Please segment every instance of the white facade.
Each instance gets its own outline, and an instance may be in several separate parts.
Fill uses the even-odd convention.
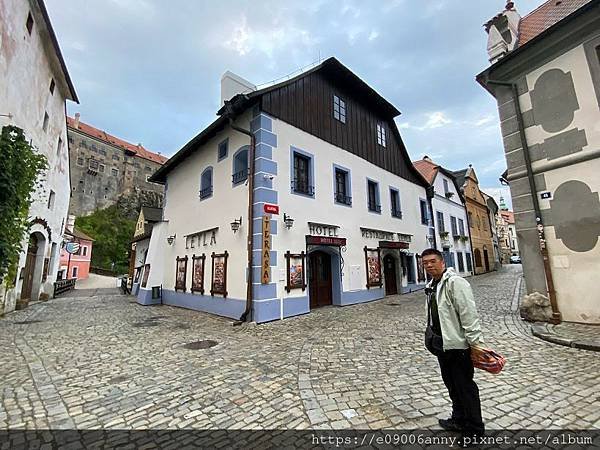
[[[432,202],[436,235],[436,240],[439,244],[438,249],[444,253],[446,264],[452,266],[461,276],[468,276],[473,274],[471,265],[472,255],[469,237],[469,227],[465,207],[457,190],[454,181],[439,169],[433,183],[435,193]],[[443,216],[443,223],[439,218]]]
[[[45,12],[37,1],[3,0],[0,4],[0,19],[3,29],[0,42],[0,126],[13,125],[22,129],[37,151],[47,156],[49,168],[43,177],[43,188],[34,193],[29,215],[33,224],[29,233],[37,240],[38,248],[32,269],[33,276],[29,300],[37,300],[42,294],[51,295],[58,270],[63,231],[68,211],[70,192],[69,166],[65,114],[65,99],[77,100],[76,95],[62,66],[63,62],[56,43],[51,38],[49,29],[50,25]],[[17,302],[21,297],[24,280],[20,277],[25,267],[29,236],[23,238],[23,251],[19,263],[16,287],[0,297],[0,313],[14,310]],[[48,269],[44,275],[45,259]]]
[[[510,243],[510,249],[512,256],[519,255],[519,250],[517,237],[515,224],[513,223],[508,225],[508,231]]]

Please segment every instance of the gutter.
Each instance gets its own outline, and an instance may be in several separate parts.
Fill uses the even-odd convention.
[[[562,316],[558,308],[552,271],[546,242],[545,233],[542,216],[537,195],[537,189],[533,172],[529,150],[527,143],[517,87],[515,83],[492,80],[488,79],[486,84],[502,86],[511,88],[512,92],[512,98],[515,105],[517,119],[519,132],[526,168],[536,219],[539,247],[543,258],[544,270],[547,285],[547,289],[553,313],[550,322],[556,324],[562,323]]]
[[[225,105],[227,109],[226,115],[229,120],[229,124],[232,129],[250,137],[251,143],[248,158],[249,162],[248,185],[248,216],[247,253],[248,257],[247,266],[248,275],[247,282],[246,305],[245,310],[240,317],[239,322],[247,322],[251,314],[253,302],[253,268],[252,259],[253,255],[252,246],[254,227],[253,205],[254,203],[254,184],[255,162],[255,135],[250,131],[235,125],[233,121],[233,109],[230,103],[226,101]]]

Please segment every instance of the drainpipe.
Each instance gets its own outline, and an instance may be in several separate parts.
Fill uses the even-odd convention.
[[[548,295],[551,305],[553,313],[550,322],[554,324],[562,323],[562,316],[558,308],[553,278],[546,241],[542,216],[537,195],[537,190],[532,168],[530,155],[525,133],[525,128],[523,122],[517,87],[515,83],[487,80],[487,84],[503,86],[511,88],[513,101],[515,105],[517,119],[519,132],[522,145],[527,174],[532,197],[536,220],[539,242],[540,251],[543,257],[544,271],[547,285]]]
[[[434,188],[431,184],[427,189],[426,187],[426,193],[427,201],[431,217],[432,226],[434,230],[433,237],[433,248],[437,250],[437,244],[435,224],[435,218],[433,209],[432,200],[434,198],[435,192]],[[428,228],[428,233],[429,231],[429,226]]]
[[[247,246],[248,261],[247,264],[248,275],[247,279],[246,308],[238,321],[243,322],[247,322],[252,309],[253,297],[253,263],[252,265],[253,247],[252,249],[254,225],[253,221],[254,187],[255,157],[255,135],[250,131],[239,127],[234,124],[233,119],[229,114],[229,123],[232,129],[250,137],[251,141],[249,153],[248,157],[249,161],[248,186],[248,223]]]

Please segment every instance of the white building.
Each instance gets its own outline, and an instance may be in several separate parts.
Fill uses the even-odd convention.
[[[465,204],[456,180],[452,173],[434,162],[426,155],[422,160],[414,161],[414,166],[429,183],[433,188],[433,196],[431,200],[435,229],[435,246],[443,253],[445,261],[447,267],[453,267],[461,276],[469,276],[473,274],[469,227],[467,219]]]
[[[35,193],[34,200],[29,212],[31,223],[30,235],[24,238],[22,254],[19,263],[15,288],[0,296],[0,313],[14,310],[17,306],[24,307],[32,300],[51,295],[59,266],[60,251],[69,202],[70,190],[69,167],[65,114],[66,100],[78,101],[74,88],[68,73],[45,7],[42,0],[1,0],[0,5],[0,20],[2,27],[0,42],[0,126],[13,125],[21,128],[36,149],[48,158],[49,168],[44,177],[43,189]]]
[[[138,301],[143,304],[161,303],[197,309],[237,319],[263,322],[306,313],[322,305],[347,305],[379,299],[388,294],[402,293],[421,288],[426,282],[419,255],[429,245],[426,182],[412,165],[393,120],[400,112],[333,57],[312,69],[288,81],[255,92],[250,84],[227,73],[222,80],[222,92],[230,92],[233,85],[247,91],[225,102],[218,119],[187,144],[150,179],[167,187],[162,222],[154,225],[145,265],[150,269],[146,287],[139,288]]]

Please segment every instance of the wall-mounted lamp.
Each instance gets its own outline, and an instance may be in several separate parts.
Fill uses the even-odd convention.
[[[238,231],[242,224],[242,218],[241,215],[239,219],[235,219],[232,223],[231,221],[231,227],[234,233],[234,234]]]
[[[175,234],[173,235],[172,235],[168,237],[167,238],[167,243],[171,246],[174,241],[176,237],[176,234]]]
[[[293,225],[294,219],[284,213],[284,218],[283,218],[285,226],[287,229],[291,229]]]

